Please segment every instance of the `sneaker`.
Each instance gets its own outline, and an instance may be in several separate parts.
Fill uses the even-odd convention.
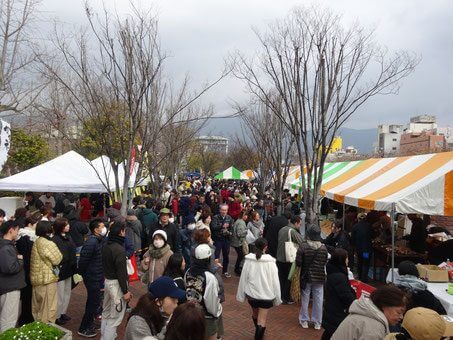
[[[80,330],[76,333],[80,336],[87,338],[92,338],[97,336],[97,333],[91,329],[87,329],[89,330],[80,331]]]
[[[60,317],[61,318],[59,318],[55,320],[55,324],[62,326],[63,325],[67,322],[64,320]]]
[[[231,274],[230,274],[227,272],[225,272],[224,275],[226,278],[231,278]]]
[[[282,304],[287,305],[291,305],[295,303],[295,301],[291,300],[284,300],[283,299]]]
[[[321,325],[319,323],[315,323],[314,328],[316,330],[320,330],[321,329]]]
[[[65,321],[69,321],[71,320],[71,316],[70,318],[69,316],[65,314],[61,314],[60,319],[61,319]]]
[[[303,327],[301,328],[308,329],[309,327],[308,322],[306,321],[302,321],[304,322],[300,322],[301,326]]]

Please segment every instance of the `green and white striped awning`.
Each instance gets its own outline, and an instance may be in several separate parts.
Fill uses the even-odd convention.
[[[215,176],[215,179],[223,179],[227,180],[231,179],[236,180],[249,180],[249,178],[239,170],[234,167],[229,167],[229,168],[219,173]]]

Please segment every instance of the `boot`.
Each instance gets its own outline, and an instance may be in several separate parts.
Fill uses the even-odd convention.
[[[253,318],[252,316],[252,318],[255,328],[257,327],[257,318]]]
[[[262,340],[264,337],[264,335],[266,327],[262,327],[261,325],[257,325],[254,339],[257,340]]]

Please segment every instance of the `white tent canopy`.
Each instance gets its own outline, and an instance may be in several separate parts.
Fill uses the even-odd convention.
[[[54,192],[93,193],[106,192],[106,189],[93,168],[84,157],[74,151],[69,151],[61,156],[25,171],[9,177],[0,180],[0,191],[22,191],[45,192]]]

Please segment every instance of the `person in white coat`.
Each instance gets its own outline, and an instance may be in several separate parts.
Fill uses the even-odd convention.
[[[241,275],[237,293],[237,301],[244,302],[246,298],[252,309],[252,318],[255,325],[255,340],[259,340],[263,339],[266,327],[266,321],[268,312],[271,307],[281,304],[281,299],[280,286],[276,261],[271,255],[265,254],[267,250],[267,241],[263,238],[258,238],[255,242],[256,252],[248,254],[245,258],[245,260]]]

